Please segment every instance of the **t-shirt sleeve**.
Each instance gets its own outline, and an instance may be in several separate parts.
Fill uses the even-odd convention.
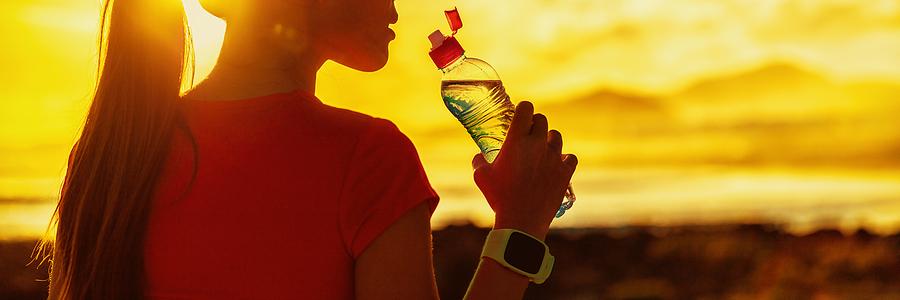
[[[439,198],[429,183],[414,145],[394,124],[387,120],[375,118],[359,139],[351,157],[350,166],[344,180],[339,199],[339,224],[347,250],[356,259],[380,234],[412,208],[424,202],[428,204],[430,213],[435,211]]]

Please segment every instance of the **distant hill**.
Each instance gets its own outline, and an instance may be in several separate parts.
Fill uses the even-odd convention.
[[[690,164],[826,166],[869,167],[900,166],[900,85],[882,82],[843,82],[831,79],[814,71],[782,62],[776,62],[741,72],[707,77],[671,94],[663,95],[603,88],[564,101],[538,106],[538,111],[548,115],[551,128],[560,129],[568,145],[581,145],[581,149],[595,150],[581,156],[608,164]],[[445,148],[454,143],[434,143]]]
[[[854,299],[866,294],[870,299],[895,299],[900,291],[900,262],[895,255],[900,249],[900,235],[883,236],[872,234],[862,229],[846,235],[837,230],[824,228],[806,235],[797,235],[783,230],[783,226],[776,224],[718,224],[703,226],[623,226],[612,228],[551,228],[546,241],[556,259],[552,275],[543,285],[528,287],[524,299],[727,299],[738,298],[761,299],[808,299],[820,296],[838,299]],[[468,225],[450,226],[433,232],[434,266],[441,299],[462,299],[476,269],[484,240],[490,229]],[[47,299],[48,263],[27,265],[37,240],[0,241],[0,299]]]
[[[602,148],[603,159],[611,162],[652,163],[780,164],[878,166],[900,165],[900,124],[896,121],[900,115],[900,85],[882,82],[839,82],[808,69],[782,62],[776,62],[741,72],[705,78],[677,92],[667,95],[652,95],[614,90],[605,88],[543,108],[555,123],[569,131],[569,136],[586,139]]]
[[[598,137],[612,135],[630,135],[666,131],[671,123],[670,108],[664,99],[654,95],[644,94],[608,89],[600,89],[593,92],[576,97],[571,100],[537,107],[539,111],[548,115],[552,127],[577,135]]]
[[[835,83],[827,78],[807,69],[792,64],[781,62],[775,62],[749,70],[732,74],[719,75],[698,80],[693,84],[681,90],[675,97],[684,97],[697,98],[709,101],[717,101],[729,100],[729,96],[755,95],[760,93],[775,92],[784,92],[795,91],[799,89],[827,89],[835,86]]]
[[[600,89],[588,94],[577,97],[571,100],[560,103],[556,103],[543,107],[545,110],[556,112],[579,111],[604,112],[604,111],[621,112],[665,113],[666,108],[658,97],[654,96],[635,93],[624,92],[610,89]]]

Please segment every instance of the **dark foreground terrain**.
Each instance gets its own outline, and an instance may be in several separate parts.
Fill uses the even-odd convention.
[[[637,227],[557,230],[550,233],[548,243],[557,259],[553,274],[544,285],[532,285],[526,293],[526,299],[900,299],[900,234],[877,236],[861,230],[847,236],[836,230],[821,230],[801,237],[786,233],[777,226],[765,225],[717,225],[719,226]],[[488,230],[467,225],[448,227],[434,233],[434,250],[437,277],[442,299],[461,299],[476,265],[482,242]],[[0,299],[46,299],[45,287],[46,269],[26,266],[34,241],[0,243]]]

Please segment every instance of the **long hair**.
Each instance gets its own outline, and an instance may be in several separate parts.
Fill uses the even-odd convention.
[[[101,5],[98,76],[93,98],[81,134],[72,150],[59,201],[50,224],[50,231],[55,227],[55,240],[41,242],[38,253],[51,252],[49,287],[49,299],[143,299],[145,277],[144,272],[143,246],[153,195],[169,150],[169,142],[173,133],[183,122],[178,105],[182,88],[186,84],[186,72],[193,72],[193,53],[183,5],[180,0],[104,0]]]

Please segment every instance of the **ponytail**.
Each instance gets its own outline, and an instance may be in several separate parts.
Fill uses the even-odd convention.
[[[39,246],[41,254],[52,242],[52,253],[49,290],[50,299],[143,299],[145,277],[144,273],[143,244],[155,188],[168,152],[170,136],[182,121],[178,105],[186,71],[193,70],[193,56],[183,5],[180,0],[104,0],[102,6],[98,78],[91,105],[80,136],[72,150],[59,202],[51,222],[51,229],[56,226],[55,241],[45,241]]]

